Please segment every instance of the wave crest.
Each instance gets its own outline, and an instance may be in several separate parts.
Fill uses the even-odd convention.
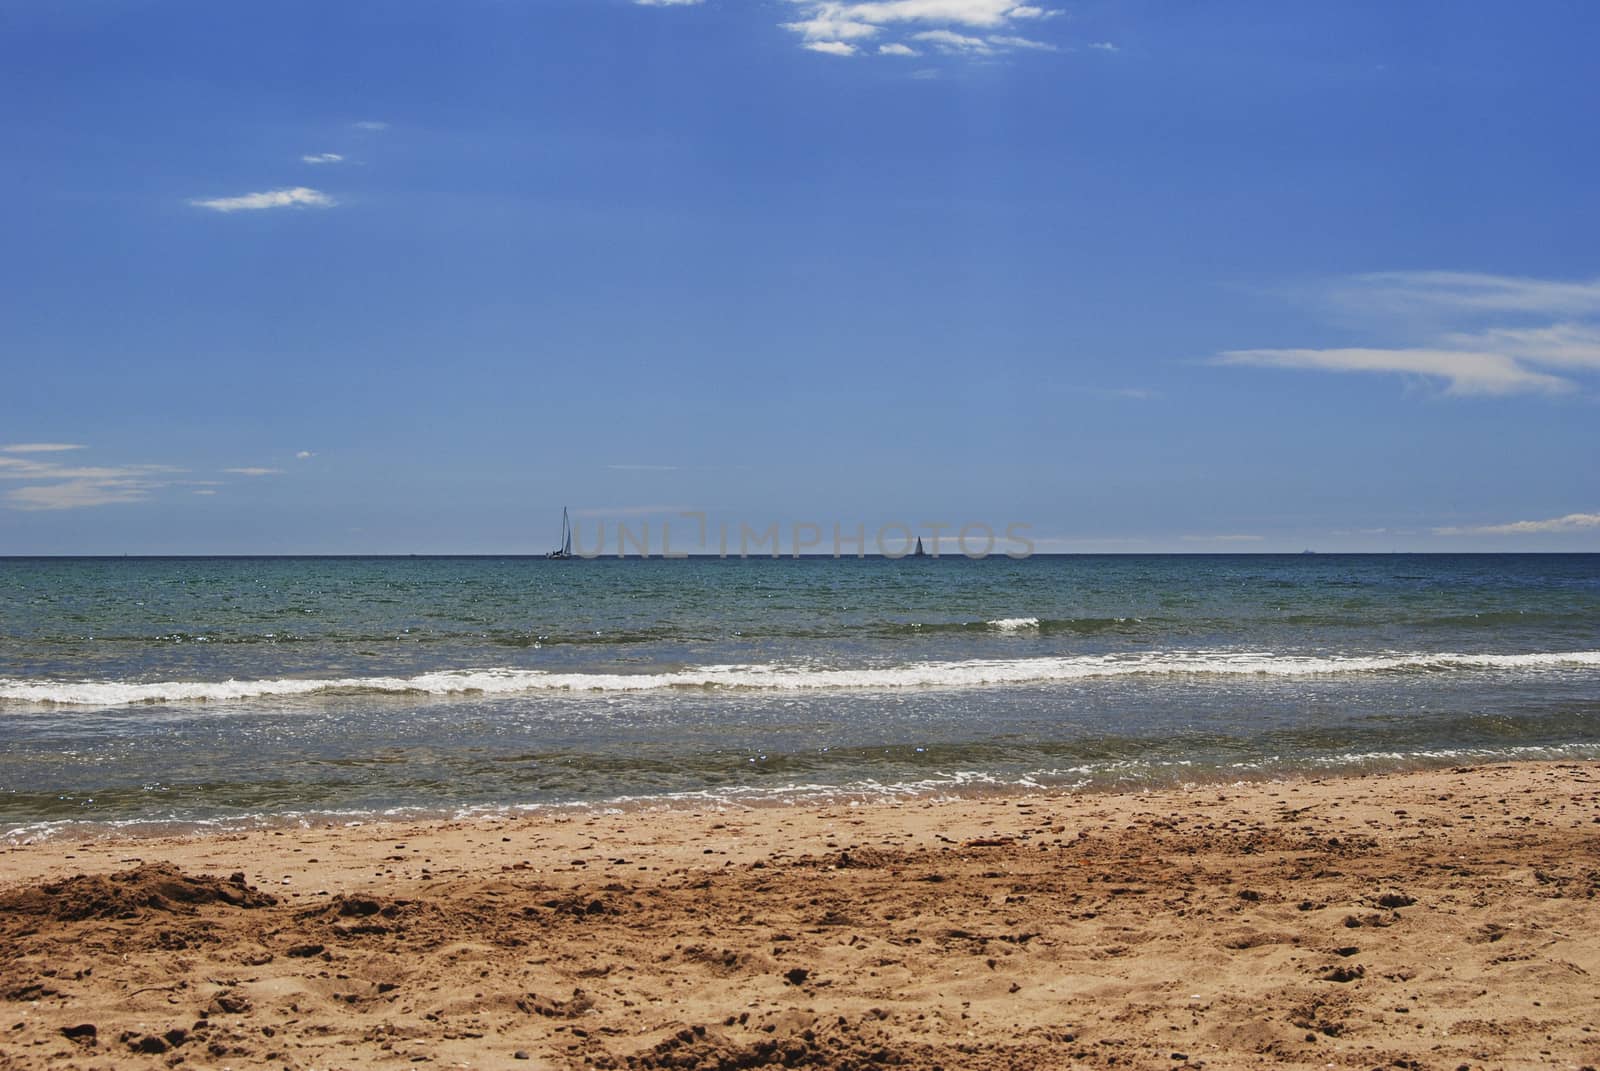
[[[110,707],[155,703],[196,702],[341,694],[502,695],[555,692],[624,693],[671,689],[713,689],[782,691],[984,687],[1133,676],[1233,676],[1300,677],[1386,672],[1502,671],[1600,668],[1600,651],[1512,654],[1422,653],[1319,657],[1240,651],[1195,650],[1123,655],[1043,657],[1026,659],[923,662],[884,667],[836,668],[799,665],[707,665],[651,674],[563,673],[509,668],[445,671],[402,677],[149,682],[32,680],[0,678],[0,701],[26,704]]]

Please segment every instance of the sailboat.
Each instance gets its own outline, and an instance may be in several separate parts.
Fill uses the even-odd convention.
[[[572,532],[569,518],[568,509],[564,507],[563,512],[561,544],[558,548],[547,553],[546,558],[553,560],[569,559],[573,557],[572,544]]]
[[[916,543],[915,549],[913,553],[913,557],[926,557],[927,555],[920,537],[918,537]]]

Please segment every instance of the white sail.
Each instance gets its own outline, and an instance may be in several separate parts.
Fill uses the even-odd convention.
[[[572,533],[568,509],[564,506],[560,543],[557,549],[547,553],[546,559],[564,559],[573,557],[572,546]]]

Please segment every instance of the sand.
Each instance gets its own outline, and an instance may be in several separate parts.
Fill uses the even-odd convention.
[[[1053,795],[830,807],[615,813],[16,846],[0,852],[0,1067],[565,1068],[870,1068],[1583,1067],[1600,1061],[1600,764],[1525,764],[1377,776],[1202,787],[1152,793]]]

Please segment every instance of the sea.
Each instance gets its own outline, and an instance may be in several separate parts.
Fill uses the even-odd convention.
[[[747,806],[960,796],[1023,790],[1094,791],[1510,761],[1600,758],[1600,555],[1373,555],[1369,554],[861,558],[545,559],[498,557],[0,559],[0,839],[7,841],[592,808]]]

